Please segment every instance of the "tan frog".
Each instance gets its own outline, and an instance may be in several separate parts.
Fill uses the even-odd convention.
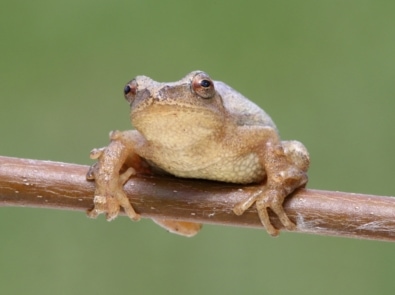
[[[159,83],[145,76],[138,76],[129,82],[124,89],[125,98],[131,105],[131,121],[137,130],[123,131],[115,131],[110,134],[111,142],[107,147],[93,150],[90,157],[99,161],[89,170],[87,178],[96,180],[94,208],[87,212],[90,217],[95,217],[101,213],[106,213],[108,221],[114,219],[118,214],[121,206],[132,220],[139,220],[140,216],[133,208],[123,190],[124,183],[133,175],[145,169],[158,169],[179,177],[204,179],[243,184],[262,183],[259,189],[249,197],[234,207],[234,213],[240,215],[255,203],[261,220],[268,233],[274,236],[278,234],[278,230],[271,224],[268,213],[268,207],[276,214],[287,230],[293,230],[296,226],[287,216],[282,205],[286,196],[307,183],[307,172],[309,164],[309,156],[305,147],[299,141],[281,141],[274,123],[263,110],[223,82],[212,80],[205,72],[195,70],[179,81],[171,83]],[[201,224],[168,220],[154,220],[170,231],[186,236],[193,236],[201,229]]]

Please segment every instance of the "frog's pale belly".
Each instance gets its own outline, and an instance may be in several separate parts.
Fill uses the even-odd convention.
[[[260,163],[258,157],[254,152],[249,154],[240,156],[231,156],[219,157],[218,160],[212,163],[207,163],[203,167],[197,163],[197,165],[180,161],[180,158],[170,165],[161,165],[161,163],[154,163],[167,172],[178,177],[203,179],[235,183],[242,183],[246,184],[249,183],[260,182],[264,179],[266,174],[264,169]],[[200,161],[197,158],[196,161]]]

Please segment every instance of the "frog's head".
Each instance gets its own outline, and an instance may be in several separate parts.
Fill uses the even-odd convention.
[[[125,86],[124,91],[126,100],[130,103],[131,111],[131,121],[135,128],[142,133],[147,140],[170,146],[175,146],[179,147],[190,144],[204,138],[211,136],[215,136],[221,131],[222,127],[225,123],[226,114],[221,97],[216,90],[214,81],[205,73],[201,71],[194,71],[179,81],[170,83],[159,83],[146,76],[137,76]]]

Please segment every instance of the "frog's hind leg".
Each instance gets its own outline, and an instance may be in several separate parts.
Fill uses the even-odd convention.
[[[153,219],[154,222],[167,230],[172,233],[180,235],[187,237],[192,237],[197,234],[202,227],[202,225],[198,223],[189,222],[172,220],[162,219]]]
[[[298,141],[293,140],[291,141],[282,141],[282,147],[283,145],[284,152],[289,162],[293,164],[301,170],[305,172],[308,170],[310,162],[309,158],[309,154],[306,148],[302,143]]]

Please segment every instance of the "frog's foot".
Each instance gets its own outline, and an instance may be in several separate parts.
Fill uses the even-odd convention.
[[[135,174],[135,170],[131,167],[117,177],[108,181],[100,181],[100,177],[94,176],[100,173],[100,167],[99,162],[91,166],[86,176],[88,180],[96,180],[96,186],[94,200],[94,207],[87,211],[87,215],[92,218],[96,218],[99,214],[105,213],[108,221],[115,219],[118,215],[121,207],[123,208],[127,216],[134,221],[138,221],[141,217],[136,212],[130,202],[123,189],[123,186],[131,176]],[[94,150],[94,152],[102,154],[102,150]]]
[[[269,234],[276,237],[280,232],[271,223],[268,212],[269,207],[278,217],[285,228],[290,231],[294,230],[296,226],[289,218],[285,212],[283,206],[284,199],[296,189],[304,186],[307,182],[307,174],[302,170],[291,167],[291,168],[273,175],[268,180],[268,184],[264,185],[249,197],[235,205],[233,210],[236,215],[240,215],[242,214],[255,203],[261,221]]]
[[[260,189],[248,198],[238,203],[233,209],[234,213],[237,215],[241,215],[250,207],[255,203],[258,213],[260,219],[266,230],[269,234],[276,237],[279,233],[278,229],[275,228],[270,220],[268,212],[269,207],[278,217],[284,226],[288,230],[294,230],[296,226],[288,217],[285,212],[282,204],[286,196],[283,192],[273,189],[268,190]]]
[[[273,236],[278,236],[279,232],[272,224],[270,220],[268,212],[269,207],[278,217],[285,228],[290,231],[295,230],[296,226],[289,218],[285,212],[282,204],[286,196],[283,193],[276,190],[268,190],[264,192],[264,194],[259,196],[256,201],[256,205],[260,219],[269,234]]]

